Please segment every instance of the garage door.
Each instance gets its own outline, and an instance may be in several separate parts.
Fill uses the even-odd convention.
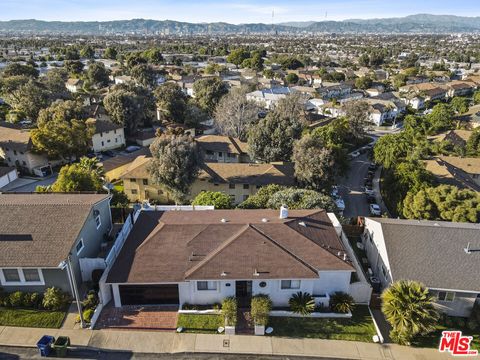
[[[170,304],[179,305],[179,298],[178,285],[174,284],[172,285],[120,285],[119,288],[122,305],[147,305]]]

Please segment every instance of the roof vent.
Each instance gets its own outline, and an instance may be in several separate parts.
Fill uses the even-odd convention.
[[[223,218],[221,220],[222,223],[226,223],[229,221],[227,219]]]
[[[298,225],[305,227],[307,227],[307,224],[303,221],[302,221],[298,223],[300,224]]]
[[[223,271],[222,272],[220,275],[223,277],[226,277],[227,276],[227,272]]]
[[[288,209],[287,205],[282,205],[280,209],[280,219],[287,219],[288,217]]]
[[[262,220],[260,220],[264,223],[267,223],[268,221],[268,219],[266,218],[262,218]]]
[[[253,276],[257,277],[261,275],[260,274],[257,270],[258,269],[255,269],[253,275]]]
[[[348,254],[344,253],[343,258],[344,261],[348,260],[347,259],[347,255]]]

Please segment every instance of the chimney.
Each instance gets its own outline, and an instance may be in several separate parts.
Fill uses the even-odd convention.
[[[280,214],[279,218],[282,219],[287,219],[288,217],[288,207],[286,205],[282,205],[280,209]]]

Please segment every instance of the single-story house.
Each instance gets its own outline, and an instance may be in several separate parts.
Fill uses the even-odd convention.
[[[115,306],[157,304],[181,305],[185,303],[203,305],[218,303],[228,296],[236,296],[242,306],[248,306],[253,295],[268,294],[276,306],[287,306],[291,295],[299,291],[311,293],[318,303],[324,303],[334,291],[349,292],[352,278],[355,268],[332,222],[336,221],[335,216],[322,210],[302,210],[290,211],[283,209],[280,213],[276,210],[216,210],[194,211],[142,211],[107,276],[106,283],[111,285]]]
[[[64,194],[42,193],[40,194],[0,194],[0,269],[0,286],[7,292],[17,291],[42,292],[49,287],[55,286],[67,292],[72,293],[67,270],[61,263],[70,259],[72,273],[79,285],[82,280],[79,258],[95,258],[99,253],[105,234],[109,234],[112,227],[112,222],[110,210],[110,196],[102,194]]]
[[[427,221],[375,218],[366,218],[362,242],[368,258],[369,265],[374,276],[380,281],[383,288],[388,287],[393,282],[404,279],[418,281],[424,284],[436,299],[436,305],[439,310],[453,316],[469,316],[475,302],[479,301],[480,289],[480,224],[457,223],[438,221]]]

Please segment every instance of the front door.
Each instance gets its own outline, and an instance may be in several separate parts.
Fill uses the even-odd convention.
[[[252,281],[236,281],[236,297],[238,302],[238,306],[241,307],[249,307],[250,305],[252,294]]]

